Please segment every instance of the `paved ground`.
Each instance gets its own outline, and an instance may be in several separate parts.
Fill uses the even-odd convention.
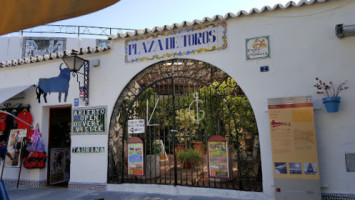
[[[101,191],[83,190],[79,190],[59,188],[49,188],[51,187],[43,188],[36,188],[21,186],[20,185],[18,189],[14,186],[7,186],[7,192],[10,200],[227,200],[230,198],[225,198],[197,196],[170,195],[160,194],[154,194],[138,193],[114,191]],[[237,200],[236,198],[232,200]]]

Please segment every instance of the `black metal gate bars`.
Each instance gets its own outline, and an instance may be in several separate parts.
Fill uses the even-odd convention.
[[[246,96],[236,82],[220,69],[207,63],[195,60],[173,59],[157,63],[147,68],[133,78],[120,95],[115,105],[110,123],[108,181],[110,183],[141,183],[175,185],[243,190],[256,191],[262,191],[262,178],[258,132],[254,113]],[[219,134],[227,139],[229,146],[229,158],[230,178],[226,179],[214,178],[209,177],[208,167],[207,143],[209,138]],[[128,176],[127,165],[127,141],[134,136],[140,137],[144,143],[144,154],[145,176]],[[146,119],[145,133],[133,135],[128,133],[127,122],[133,119]],[[160,154],[156,154],[156,148],[160,146]]]

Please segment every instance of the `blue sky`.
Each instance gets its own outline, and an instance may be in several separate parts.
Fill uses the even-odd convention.
[[[257,8],[259,9],[266,5],[274,6],[279,3],[286,4],[290,0],[174,0],[122,0],[117,3],[109,7],[99,11],[86,15],[75,18],[52,23],[52,24],[69,25],[99,26],[117,28],[129,28],[138,29],[151,28],[158,26],[171,25],[175,23],[180,23],[184,21],[192,21],[195,19],[202,19],[205,17],[212,17],[217,14],[224,15],[229,12],[236,13],[241,10],[249,11],[253,8]],[[298,3],[300,0],[292,0]]]

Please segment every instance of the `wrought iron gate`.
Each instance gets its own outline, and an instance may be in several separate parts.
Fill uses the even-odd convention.
[[[253,111],[247,98],[236,82],[225,73],[216,67],[202,61],[174,59],[157,63],[145,69],[130,81],[117,100],[110,123],[108,183],[142,183],[192,186],[242,190],[261,191],[262,187],[260,153],[258,131]],[[225,137],[229,144],[229,158],[230,178],[226,179],[212,178],[208,177],[207,140],[214,135],[219,135]],[[144,141],[145,176],[128,176],[127,165],[127,140],[134,136],[140,137]],[[127,127],[127,121],[134,119],[146,119],[145,133],[134,135],[128,134]],[[155,155],[157,147],[161,154]]]

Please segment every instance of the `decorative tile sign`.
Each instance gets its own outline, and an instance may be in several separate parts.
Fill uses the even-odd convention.
[[[125,45],[125,57],[126,63],[130,63],[147,60],[151,60],[188,55],[193,54],[210,51],[221,50],[227,48],[227,24],[224,22],[218,23],[201,26],[196,26],[178,30],[168,31],[161,32],[161,33],[148,36],[135,37],[131,39],[126,40]]]
[[[105,147],[72,147],[72,153],[101,153],[105,152]]]
[[[106,107],[100,106],[102,107],[78,108],[73,108],[72,113],[72,134],[104,134],[105,132]]]
[[[247,60],[257,59],[270,58],[270,43],[269,36],[261,36],[259,37],[258,37],[246,39],[246,54]]]

